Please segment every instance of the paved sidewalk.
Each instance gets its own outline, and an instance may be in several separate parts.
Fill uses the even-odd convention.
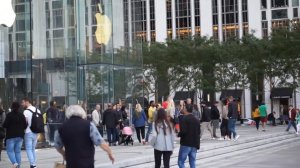
[[[117,167],[117,165],[123,162],[133,161],[137,159],[141,159],[145,158],[145,162],[149,161],[149,158],[152,158],[153,154],[153,149],[150,145],[143,146],[139,144],[135,143],[134,146],[120,146],[112,147],[116,160],[115,166],[112,166],[106,154],[99,148],[96,149],[95,162],[96,167]],[[283,133],[286,127],[287,126],[268,127],[266,132],[256,131],[255,127],[245,126],[237,126],[237,131],[240,136],[241,134],[240,141],[250,138],[279,133]],[[38,167],[43,168],[53,168],[54,162],[62,161],[62,157],[57,153],[55,149],[50,148],[48,149],[41,149],[37,150]],[[210,140],[207,132],[205,132],[203,139],[201,142],[201,150],[215,147],[221,144],[233,144],[237,142],[228,141]],[[2,156],[2,160],[0,163],[0,168],[9,168],[10,164],[5,151],[4,150]],[[29,167],[27,157],[25,151],[22,151],[22,158],[23,163],[22,167]],[[178,152],[179,142],[179,138],[176,141],[176,149],[174,152]]]

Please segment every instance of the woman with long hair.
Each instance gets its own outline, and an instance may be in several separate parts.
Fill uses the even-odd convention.
[[[27,123],[25,117],[20,111],[20,104],[17,102],[13,102],[11,106],[11,108],[12,112],[8,113],[7,117],[3,125],[4,128],[6,128],[6,148],[8,156],[14,168],[19,168],[21,164],[21,149],[25,132],[26,127],[27,129]]]
[[[144,146],[145,144],[145,127],[147,120],[147,119],[146,115],[140,104],[136,104],[135,112],[134,112],[132,121],[136,131],[137,136],[139,143],[143,143]],[[142,140],[141,138],[142,136]]]
[[[224,100],[223,103],[223,108],[221,112],[221,117],[222,119],[220,128],[221,132],[221,136],[223,136],[219,139],[222,140],[230,140],[229,133],[230,135],[228,127],[228,104],[227,100]]]
[[[153,127],[152,137],[150,141],[150,142],[154,149],[155,167],[156,168],[160,168],[161,166],[161,158],[163,155],[164,168],[169,168],[170,158],[173,152],[174,146],[174,141],[175,139],[173,126],[171,122],[169,121],[167,113],[163,108],[157,110],[157,116],[154,122]]]

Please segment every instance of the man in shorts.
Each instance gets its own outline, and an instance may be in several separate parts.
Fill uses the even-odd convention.
[[[262,123],[262,131],[266,131],[265,126],[266,128],[267,118],[267,108],[264,102],[263,101],[259,107],[260,118]]]

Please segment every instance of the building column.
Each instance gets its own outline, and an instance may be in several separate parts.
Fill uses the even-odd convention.
[[[125,42],[124,35],[124,15],[123,10],[124,12],[123,0],[113,0],[112,3],[112,37],[111,37],[113,40],[113,51],[115,48],[119,48],[123,46],[124,46],[124,40]],[[114,10],[117,9],[119,10]]]
[[[32,54],[33,55],[33,59],[40,58],[38,59],[42,59],[46,58],[46,32],[45,34],[46,26],[46,13],[44,12],[45,10],[45,3],[44,1],[36,0],[32,0],[32,18],[33,22],[32,38],[33,38],[32,41],[34,42]]]
[[[150,0],[146,0],[146,25],[147,37],[147,41],[150,42],[151,42],[151,32],[150,28],[151,30],[150,21]]]
[[[167,38],[167,24],[166,7],[166,1],[164,0],[155,0],[155,19],[156,41],[159,42],[165,42],[165,41]]]
[[[86,2],[87,10],[88,19],[87,24],[87,34],[88,40],[87,42],[89,47],[88,49],[91,54],[94,47],[92,36],[92,13],[91,4],[91,0],[87,0]],[[93,17],[95,17],[94,15]]]
[[[218,5],[218,31],[219,41],[222,42],[223,40],[223,28],[222,30],[223,26],[222,22],[223,24],[222,15],[222,0],[219,0],[217,1]]]
[[[288,0],[289,7],[288,10],[288,17],[291,21],[293,18],[293,11],[292,0]]]
[[[53,16],[53,10],[51,1],[49,1],[49,5],[50,17],[50,26],[48,30],[49,30],[49,36],[50,44],[50,48],[48,50],[50,49],[50,58],[53,58],[54,56],[54,49],[53,34],[53,20],[54,20],[52,16]]]
[[[190,11],[191,9],[190,13],[191,11],[191,24],[192,36],[196,35],[195,34],[195,5],[194,0],[190,0],[190,4],[191,8]]]
[[[239,38],[241,39],[243,36],[243,22],[242,7],[242,0],[238,0],[238,19],[239,33]]]
[[[271,35],[272,27],[272,22],[271,7],[271,1],[267,1],[266,17],[266,18],[268,22],[268,34]]]
[[[251,94],[251,90],[249,89],[245,89],[244,92],[245,93],[244,96],[245,103],[244,101],[245,105],[244,103],[245,109],[245,118],[251,118],[251,112],[252,114],[251,109],[252,109]]]
[[[132,36],[132,7],[131,0],[128,0],[128,33],[129,43],[129,47],[132,47],[132,39],[133,41]]]
[[[172,0],[171,3],[171,8],[172,22],[172,39],[176,39],[176,5],[175,7],[176,3],[175,5],[175,0]]]
[[[260,0],[248,0],[248,8],[249,28],[252,28],[248,31],[250,32],[254,32],[254,36],[258,38],[262,38],[262,25],[261,20],[262,22],[261,15],[261,4]],[[266,1],[270,4],[270,1]],[[267,15],[268,17],[268,12]]]
[[[200,0],[200,14],[201,18],[200,22],[201,28],[201,36],[205,36],[209,38],[213,36],[213,28],[212,23],[213,25],[212,18],[212,1],[210,0]],[[208,16],[204,18],[204,16]]]

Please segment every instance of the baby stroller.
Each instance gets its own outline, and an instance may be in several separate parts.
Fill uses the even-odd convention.
[[[120,133],[120,141],[119,143],[120,145],[124,143],[124,145],[128,146],[126,145],[130,144],[133,145],[133,140],[132,138],[133,132],[131,128],[132,127],[126,126],[125,126]]]

